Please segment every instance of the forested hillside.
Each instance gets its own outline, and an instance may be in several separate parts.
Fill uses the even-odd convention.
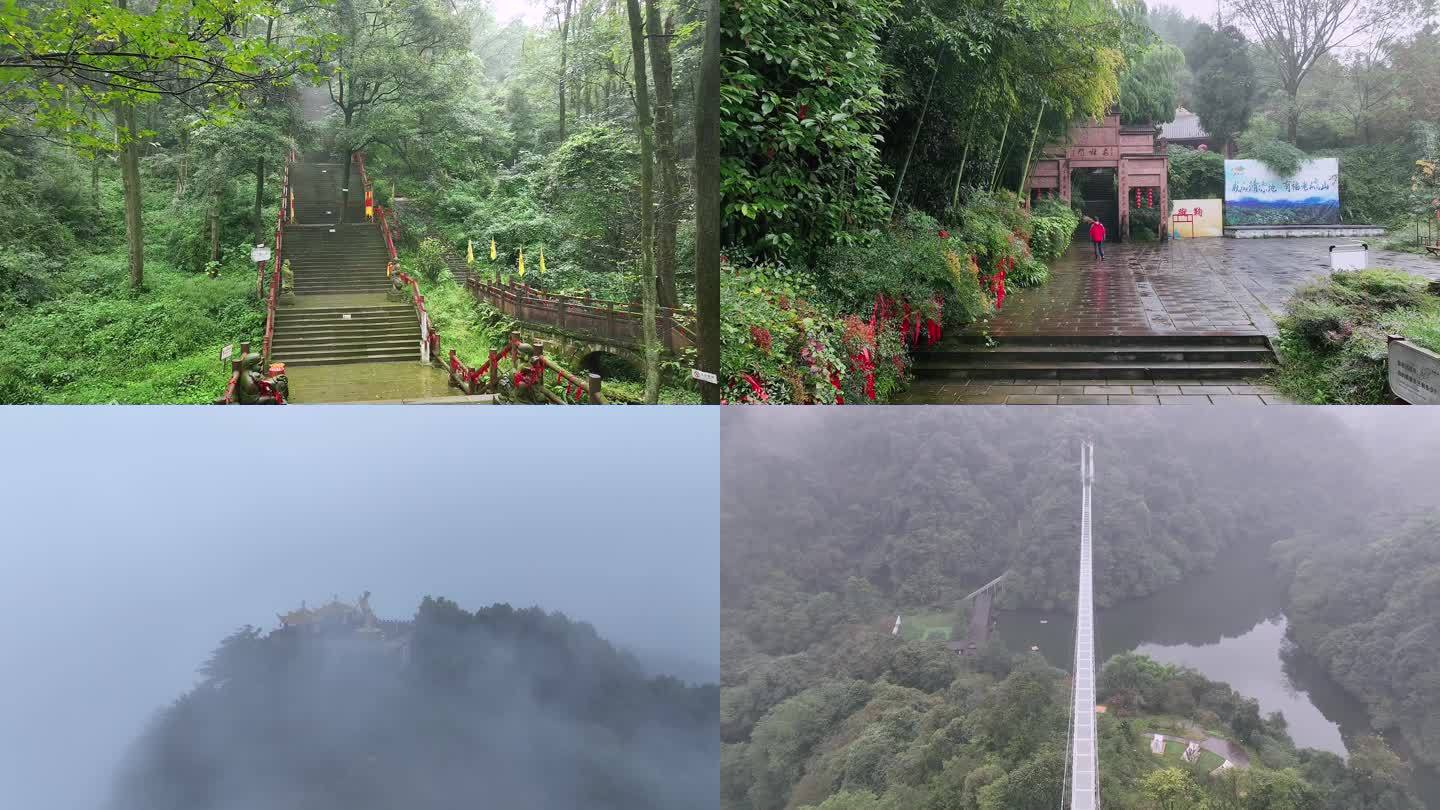
[[[645,677],[638,662],[597,636],[592,626],[535,608],[518,610],[502,604],[469,613],[448,600],[426,598],[408,628],[406,649],[344,633],[291,627],[267,633],[248,626],[226,638],[202,669],[202,682],[160,713],[134,747],[115,784],[112,810],[195,810],[246,807],[356,810],[403,807],[448,808],[489,804],[499,807],[624,809],[716,806],[717,687],[691,686],[669,677]]]
[[[1041,422],[1008,412],[967,411],[962,419],[942,412],[917,412],[901,422],[834,416],[821,420],[783,414],[767,419],[740,414],[728,421],[721,465],[746,474],[726,476],[722,495],[725,564],[721,580],[727,608],[767,603],[772,585],[793,598],[813,598],[818,632],[841,618],[837,598],[849,588],[872,590],[890,606],[944,604],[1008,570],[1007,595],[1010,605],[1066,609],[1072,599],[1079,513],[1078,440],[1098,435],[1096,501],[1106,506],[1095,517],[1097,599],[1102,605],[1151,592],[1205,567],[1231,542],[1274,542],[1303,527],[1347,522],[1345,506],[1361,502],[1372,485],[1357,468],[1336,468],[1328,460],[1335,447],[1321,449],[1300,438],[1318,429],[1329,433],[1325,414],[1297,415],[1285,421],[1194,416],[1195,431],[1178,431],[1158,414],[1136,411],[1121,431],[1077,413]],[[1331,499],[1316,502],[1306,472],[1319,464],[1348,484],[1334,486]],[[807,641],[793,622],[763,622],[803,636],[776,644],[775,653]],[[1253,448],[1280,442],[1285,453],[1257,453]],[[1200,424],[1235,426],[1201,430]]]
[[[0,23],[15,34],[0,45],[0,189],[9,210],[0,242],[0,402],[205,402],[225,388],[220,346],[259,338],[265,326],[249,247],[272,242],[286,153],[327,155],[344,168],[343,185],[357,204],[362,193],[348,157],[364,154],[377,205],[400,211],[402,268],[422,278],[437,329],[477,367],[510,329],[506,319],[461,291],[443,259],[464,257],[473,240],[478,270],[505,273],[552,292],[695,309],[696,116],[705,9],[691,0],[537,2],[527,17],[501,20],[488,2],[423,0],[298,3],[253,0],[210,7],[183,3],[39,2],[0,10]],[[644,352],[645,367],[616,365],[605,372],[637,399],[696,399],[687,370]],[[127,43],[120,56],[94,41]],[[521,253],[528,254],[529,275],[519,276]],[[719,264],[714,245],[703,259]]]
[[[1348,537],[1312,535],[1281,544],[1274,550],[1282,570],[1291,577],[1289,613],[1294,634],[1304,648],[1313,653],[1347,690],[1364,701],[1382,727],[1399,727],[1419,758],[1440,764],[1440,513],[1431,513],[1390,534],[1367,530]]]
[[[1078,444],[1083,437],[1096,441],[1096,597],[1107,603],[1154,591],[1203,569],[1237,543],[1269,545],[1305,533],[1342,537],[1394,520],[1383,506],[1381,470],[1392,464],[1401,475],[1422,468],[1425,451],[1376,454],[1369,445],[1376,438],[1325,412],[1294,412],[1285,420],[1187,413],[1187,430],[1137,409],[1119,418],[1070,413],[1042,421],[1002,409],[924,409],[901,421],[851,417],[844,411],[728,415],[722,457],[722,797],[726,810],[1027,810],[1060,807],[1070,683],[1038,654],[1005,649],[998,641],[960,658],[942,643],[891,635],[894,614],[950,608],[970,590],[1007,569],[1006,599],[1012,604],[1069,609],[1075,575],[1079,501]],[[1190,671],[1131,654],[1107,661],[1099,682],[1102,791],[1106,808],[1246,810],[1418,809],[1402,760],[1377,736],[1347,740],[1350,757],[1295,747],[1279,714],[1263,716],[1256,701]],[[1245,766],[1213,776],[1218,756],[1191,765],[1149,753],[1150,736],[1156,733],[1229,741]]]

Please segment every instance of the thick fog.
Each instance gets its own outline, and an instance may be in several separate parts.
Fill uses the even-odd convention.
[[[0,479],[6,538],[0,546],[0,651],[0,807],[91,810],[102,804],[118,762],[156,713],[197,683],[197,670],[224,637],[247,623],[269,631],[278,626],[277,613],[372,591],[371,606],[380,618],[410,619],[425,595],[449,598],[470,611],[501,601],[518,608],[536,605],[593,624],[601,636],[636,654],[648,670],[700,683],[718,678],[718,426],[715,413],[701,409],[294,409],[11,409],[0,423],[6,461]]]

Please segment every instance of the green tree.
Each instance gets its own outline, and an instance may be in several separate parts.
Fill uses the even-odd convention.
[[[1209,805],[1201,789],[1184,769],[1171,767],[1153,771],[1145,776],[1140,783],[1141,792],[1157,810],[1204,810]]]
[[[9,3],[0,8],[0,29],[6,32],[0,59],[0,129],[23,115],[39,128],[74,145],[83,154],[114,153],[118,157],[123,181],[130,284],[138,290],[144,283],[144,246],[139,143],[152,132],[141,126],[135,110],[165,98],[183,99],[188,107],[220,123],[238,108],[246,91],[282,84],[307,68],[320,40],[298,37],[291,48],[280,49],[269,39],[245,35],[245,20],[276,17],[273,0],[236,0],[218,5],[165,1],[132,10],[126,0],[45,0],[33,3]]]
[[[1254,69],[1249,56],[1249,46],[1243,34],[1232,25],[1216,30],[1201,24],[1186,51],[1186,58],[1194,78],[1191,105],[1206,132],[1226,151],[1230,143],[1248,124],[1256,88]]]
[[[1121,78],[1119,104],[1122,124],[1158,124],[1173,121],[1179,93],[1179,77],[1185,66],[1185,55],[1177,47],[1159,40],[1147,47],[1131,60]]]
[[[1324,802],[1318,791],[1304,780],[1298,771],[1291,769],[1276,770],[1254,769],[1249,776],[1243,807],[1247,810],[1319,810],[1324,807]]]
[[[659,378],[659,345],[656,329],[656,313],[657,299],[655,250],[656,216],[654,197],[654,166],[653,121],[646,74],[645,23],[638,0],[627,0],[635,94],[636,124],[640,147],[641,168],[640,172],[641,246],[640,273],[643,311],[642,324],[645,371],[645,403],[654,405],[658,400]],[[652,31],[650,36],[658,36],[660,32]]]

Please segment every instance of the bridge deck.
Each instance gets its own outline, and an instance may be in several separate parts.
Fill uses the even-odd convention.
[[[1082,447],[1082,506],[1074,673],[1071,754],[1071,810],[1095,810],[1100,807],[1098,792],[1098,763],[1094,687],[1094,654],[1091,513],[1091,491],[1093,480],[1093,447],[1087,442]]]

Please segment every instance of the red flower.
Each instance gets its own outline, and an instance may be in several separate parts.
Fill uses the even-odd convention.
[[[948,230],[943,229],[939,231],[939,237],[942,239],[948,239],[950,234],[949,234]]]
[[[749,385],[756,396],[763,402],[768,401],[768,394],[761,384],[760,380],[752,374],[745,373],[741,375]]]
[[[752,325],[751,330],[752,338],[757,345],[767,354],[771,351],[772,343],[772,336],[770,332],[762,327]]]
[[[806,119],[808,112],[808,105],[803,104],[798,107],[797,119],[802,121]]]

